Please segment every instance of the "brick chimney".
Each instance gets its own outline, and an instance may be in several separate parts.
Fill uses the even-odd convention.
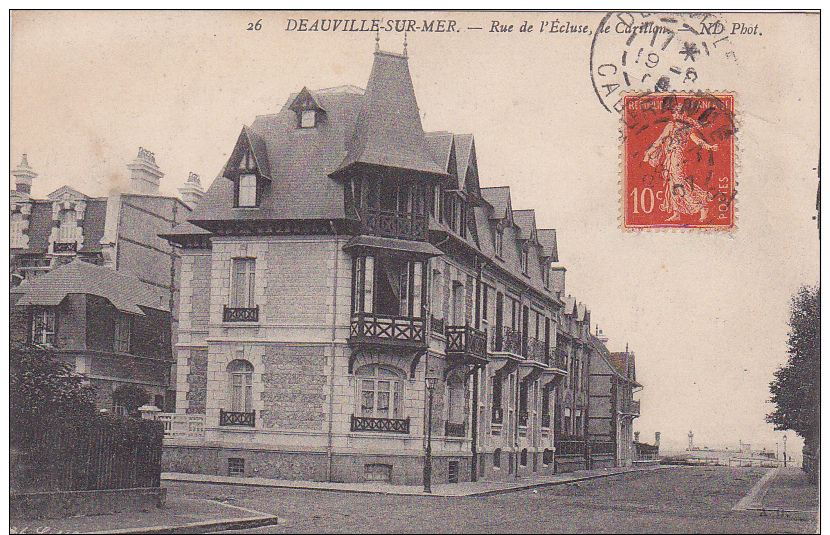
[[[132,189],[134,193],[154,195],[158,194],[159,190],[160,180],[164,175],[160,170],[155,161],[154,155],[155,154],[143,148],[139,148],[138,154],[132,163],[127,166],[131,171],[131,175]]]
[[[193,211],[205,193],[200,181],[200,176],[190,171],[187,182],[180,188],[178,190],[184,203]]]
[[[565,296],[565,276],[566,268],[562,266],[553,265],[551,268],[551,282],[553,291],[557,293],[560,299]]]
[[[31,193],[32,180],[38,176],[30,167],[27,160],[27,156],[24,152],[20,165],[10,173],[15,177],[15,192],[21,197],[29,198]]]

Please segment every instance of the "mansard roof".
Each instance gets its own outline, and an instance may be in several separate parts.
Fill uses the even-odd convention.
[[[58,267],[33,279],[26,279],[11,291],[15,295],[20,295],[15,304],[20,305],[35,305],[56,306],[69,294],[85,294],[99,296],[105,298],[121,311],[138,314],[145,314],[141,307],[169,311],[168,302],[157,295],[150,287],[133,277],[117,272],[112,269],[98,266],[76,259],[69,263]]]

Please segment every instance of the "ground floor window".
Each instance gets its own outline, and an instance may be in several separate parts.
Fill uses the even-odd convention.
[[[501,466],[501,456],[502,450],[499,448],[494,451],[493,458],[493,464],[494,468],[500,468]]]
[[[403,382],[404,373],[394,368],[380,365],[368,365],[357,370],[356,374],[359,390],[358,401],[359,405],[357,413],[362,417],[399,419],[402,412]]]
[[[233,361],[229,364],[227,369],[229,376],[230,384],[231,412],[252,412],[252,381],[254,368],[252,364],[245,360],[238,359]]]
[[[228,458],[228,476],[244,476],[245,472],[245,463],[244,459],[240,458]]]
[[[459,483],[459,461],[448,461],[448,483]]]
[[[521,466],[527,466],[528,453],[528,449],[523,449],[521,452],[520,458],[520,462]]]

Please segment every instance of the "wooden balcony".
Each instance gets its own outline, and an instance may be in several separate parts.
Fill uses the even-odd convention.
[[[384,237],[409,240],[424,241],[428,240],[428,219],[426,214],[421,215],[404,212],[382,210],[375,208],[366,208],[363,212],[363,218],[362,233]]]
[[[465,435],[465,426],[463,423],[459,423],[445,422],[445,436],[450,437],[459,437],[463,438]]]
[[[369,417],[362,417],[351,415],[351,432],[374,432],[404,434],[409,434],[410,424],[410,418],[402,419],[379,418]]]
[[[467,326],[446,326],[445,330],[446,336],[446,354],[449,356],[470,356],[480,358],[487,358],[487,340],[486,335],[483,331]]]
[[[220,411],[219,426],[236,426],[255,427],[255,411],[247,412],[241,412],[225,411],[221,408]]]
[[[426,347],[426,320],[422,318],[380,315],[369,313],[356,313],[352,315],[349,344],[362,343],[416,347]]]
[[[250,308],[234,308],[226,306],[223,307],[223,322],[258,322],[258,304],[256,307]]]

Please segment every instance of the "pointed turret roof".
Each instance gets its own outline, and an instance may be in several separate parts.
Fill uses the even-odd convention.
[[[347,153],[336,173],[358,163],[405,169],[445,176],[446,172],[434,160],[427,146],[406,56],[384,51],[376,51],[372,70],[353,135],[347,146]]]

